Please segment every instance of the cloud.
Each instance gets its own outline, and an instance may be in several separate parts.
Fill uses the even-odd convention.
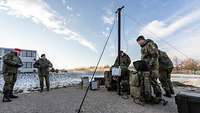
[[[180,51],[186,55],[186,56],[183,55],[178,52],[174,49],[173,49],[169,46],[168,45],[164,45],[163,49],[167,51],[171,57],[176,56],[180,59],[185,59],[189,57],[190,58],[194,58],[200,60],[199,55],[200,57],[200,53],[198,52],[200,47],[200,33],[199,35],[200,30],[199,27],[200,29],[200,24],[195,24],[194,26],[186,29],[181,32],[183,33],[180,33],[174,36],[176,39],[177,40],[172,40],[170,43]]]
[[[0,1],[0,10],[2,10],[8,14],[9,15],[10,15],[23,18],[27,18],[32,19],[35,23],[39,23],[46,27],[48,29],[58,34],[66,36],[65,37],[65,39],[77,41],[79,44],[95,52],[97,52],[96,48],[94,46],[91,42],[87,40],[79,34],[71,30],[66,26],[64,21],[60,15],[59,17],[55,10],[52,9],[45,1],[46,0],[2,0],[4,1]]]
[[[102,34],[104,37],[108,37],[108,33],[104,31],[103,30]]]
[[[193,11],[188,14],[178,18],[173,18],[173,20],[168,20],[172,22],[167,23],[169,22],[166,21],[163,21],[155,20],[151,22],[145,26],[144,26],[140,32],[140,34],[142,34],[149,37],[155,37],[155,35],[159,37],[160,38],[168,36],[174,33],[179,30],[180,30],[189,25],[195,22],[200,20],[200,9],[198,9]]]
[[[67,0],[62,0],[62,3],[65,4],[67,3]]]
[[[113,24],[114,20],[115,16],[114,18],[113,12],[109,9],[106,9],[106,11],[102,18],[103,22],[106,24],[111,24],[109,25]]]
[[[168,18],[163,21],[155,20],[149,23],[145,26],[144,26],[140,32],[142,34],[148,37],[161,38],[165,38],[168,36],[172,37],[167,42],[171,44],[169,45],[164,42],[161,41],[159,42],[160,48],[168,52],[171,58],[172,57],[176,56],[181,59],[192,58],[199,59],[200,53],[196,51],[200,51],[197,49],[200,48],[200,34],[199,36],[200,28],[200,23],[199,25],[200,19],[200,8],[188,8],[180,10],[176,12],[175,13],[175,14]],[[179,52],[175,49],[177,49],[183,53],[181,53]],[[170,45],[173,45],[173,47],[171,46]]]
[[[68,11],[72,11],[73,10],[72,7],[68,6],[66,8]]]

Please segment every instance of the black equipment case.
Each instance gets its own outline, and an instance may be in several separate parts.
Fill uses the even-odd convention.
[[[175,100],[177,105],[178,111],[178,113],[200,113],[200,91],[183,91],[176,95]]]
[[[137,72],[142,71],[149,71],[149,68],[146,62],[142,60],[138,60],[138,61],[133,62],[133,64]]]

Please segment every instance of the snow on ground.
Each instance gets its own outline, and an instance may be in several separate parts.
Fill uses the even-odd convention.
[[[193,86],[200,87],[200,75],[185,74],[172,74],[172,81],[177,81],[183,83],[187,85],[192,85]]]
[[[19,93],[29,93],[31,91],[39,90],[39,79],[37,74],[33,74],[33,73],[31,74],[19,74],[16,82],[14,90]],[[71,75],[71,74],[66,73],[60,74],[51,73],[49,78],[50,80],[50,87],[53,88],[57,88],[66,86],[70,86],[79,84],[81,81],[80,77]],[[2,91],[4,83],[3,77],[4,76],[0,75],[0,91]]]
[[[80,83],[81,81],[81,77],[90,77],[91,79],[92,74],[82,73],[61,73],[57,74],[55,73],[51,73],[50,76],[50,82],[51,88],[58,88],[63,87],[76,85]],[[17,82],[16,82],[14,90],[19,93],[28,93],[32,91],[36,91],[39,90],[39,79],[37,74],[36,73],[32,74],[34,73],[30,74],[19,74],[18,77]],[[177,74],[173,74],[172,77],[172,81],[177,81],[188,85],[192,85],[195,86],[200,87],[200,75],[193,75]],[[3,86],[4,84],[3,75],[0,75],[0,92],[2,92]],[[103,77],[103,74],[98,74],[94,76],[97,77]]]

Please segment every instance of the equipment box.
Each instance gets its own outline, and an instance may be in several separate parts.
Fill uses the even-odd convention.
[[[176,95],[175,100],[177,105],[178,111],[178,113],[200,113],[200,90],[199,92],[195,91],[183,91],[185,92],[180,92],[180,93]]]
[[[90,89],[92,90],[96,90],[100,89],[99,81],[91,81],[90,84]]]

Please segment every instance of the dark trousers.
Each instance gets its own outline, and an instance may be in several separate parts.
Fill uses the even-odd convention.
[[[17,78],[17,73],[4,73],[4,79],[5,83],[3,89],[4,96],[5,95],[9,95],[13,94],[14,85],[15,85]]]
[[[169,94],[174,92],[173,87],[171,80],[171,75],[172,69],[168,69],[164,70],[160,70],[159,73],[160,74],[159,79],[161,83],[162,87],[165,91],[166,93],[170,93]]]
[[[49,76],[50,75],[43,75],[39,74],[40,86],[42,92],[43,90],[44,84],[44,80],[45,78],[45,82],[46,84],[47,89],[48,91],[50,87]]]

